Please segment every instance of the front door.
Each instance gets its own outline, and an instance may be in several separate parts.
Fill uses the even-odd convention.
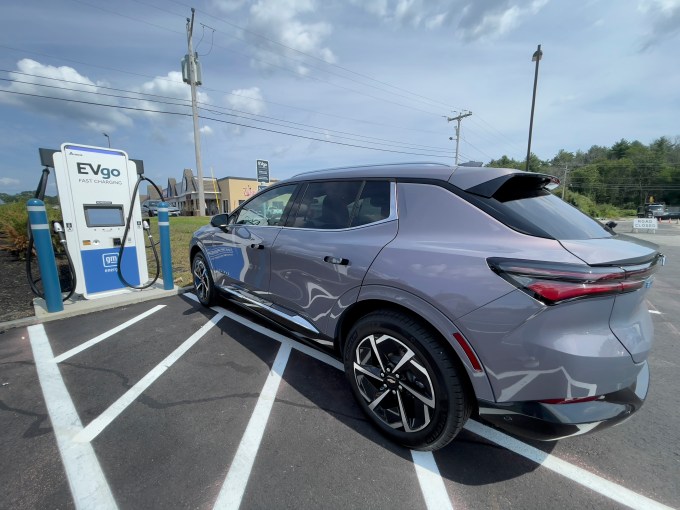
[[[296,185],[283,185],[269,190],[255,197],[244,204],[231,215],[227,225],[222,228],[216,228],[208,252],[212,265],[215,284],[223,290],[245,301],[266,302],[269,285],[271,261],[271,248],[281,229],[281,222],[285,220],[284,213],[287,213]]]

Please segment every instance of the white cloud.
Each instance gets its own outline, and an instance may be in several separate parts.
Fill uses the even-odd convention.
[[[241,89],[233,90],[230,95],[225,96],[225,102],[238,114],[243,113],[257,115],[263,114],[266,110],[265,104],[259,87],[252,87],[248,89]],[[240,126],[231,126],[231,130],[233,134],[238,135],[242,134],[243,130]],[[244,120],[236,118],[235,122],[240,122]]]
[[[201,135],[206,136],[210,136],[214,134],[214,131],[211,126],[207,125],[200,127],[199,132],[200,130]]]
[[[663,40],[672,38],[676,36],[680,33],[680,0],[644,0],[638,3],[638,10],[647,16],[650,22],[650,28],[648,29],[641,46],[642,52],[659,43]]]
[[[161,97],[149,97],[149,100],[138,102],[138,107],[153,110],[178,112],[191,114],[191,90],[190,86],[182,81],[182,74],[178,71],[171,71],[165,76],[158,76],[149,81],[144,83],[137,90],[138,92]],[[208,95],[197,89],[197,101],[200,103],[209,103],[210,99]],[[149,112],[140,112],[151,118],[159,118],[161,114]],[[153,103],[154,100],[170,102],[175,104],[165,104]]]
[[[116,109],[75,102],[80,101],[118,106],[120,102],[117,98],[97,96],[96,92],[106,92],[101,89],[102,83],[95,83],[69,66],[56,67],[42,64],[31,59],[22,59],[17,64],[17,71],[9,73],[11,84],[2,89],[16,94],[3,94],[0,101],[46,116],[75,120],[93,130],[112,132],[121,126],[130,127],[133,121],[124,113]],[[46,96],[59,99],[47,99],[37,96]]]
[[[470,3],[463,9],[463,13],[458,25],[458,33],[465,41],[480,40],[493,40],[508,33],[519,26],[523,18],[535,15],[547,4],[549,0],[515,1],[505,0],[500,2],[496,0],[478,0]]]
[[[229,13],[238,10],[247,3],[247,0],[212,0],[212,5],[222,11]]]
[[[256,58],[250,63],[255,67],[266,69],[271,69],[270,64],[291,68],[300,74],[305,75],[309,72],[309,68],[301,61],[301,55],[297,52],[302,52],[332,63],[336,61],[336,57],[324,42],[332,32],[332,27],[329,23],[321,22],[309,23],[301,20],[301,16],[313,14],[316,9],[316,2],[312,0],[258,0],[250,9],[250,15],[248,29],[266,37],[266,39],[248,33],[244,34],[256,48]],[[293,50],[287,49],[271,41],[277,41]],[[289,57],[284,59],[283,54]]]
[[[259,115],[266,111],[265,103],[263,101],[263,97],[259,87],[252,87],[247,89],[241,89],[233,90],[230,95],[226,96],[225,100],[229,107],[240,112],[242,112]]]
[[[451,0],[351,0],[352,3],[364,9],[369,13],[375,15],[385,24],[399,26],[410,26],[414,28],[419,28],[423,27],[429,30],[437,29],[446,23],[450,18],[456,3]]]
[[[11,178],[4,177],[0,178],[0,185],[7,186],[12,186],[20,184],[20,180]]]
[[[436,30],[450,24],[454,19],[458,19],[458,29],[455,33],[463,39],[469,41],[478,39],[487,40],[498,38],[516,28],[524,17],[537,14],[547,4],[548,0],[351,0],[351,2],[379,18],[383,23],[400,27],[406,26]]]

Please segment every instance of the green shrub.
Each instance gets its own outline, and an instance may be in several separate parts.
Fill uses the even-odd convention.
[[[25,203],[16,202],[14,203],[0,205],[0,249],[10,252],[23,259],[25,256],[29,240],[27,227],[28,221],[28,217]],[[61,220],[61,215],[60,211],[52,208],[47,209],[49,223],[55,220]],[[53,245],[57,253],[62,247],[57,239],[53,237]]]

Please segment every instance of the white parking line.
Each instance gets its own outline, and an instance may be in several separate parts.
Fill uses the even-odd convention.
[[[82,424],[56,363],[43,324],[27,327],[39,379],[59,450],[76,508],[81,509],[116,509],[117,506],[103,472],[91,445],[74,441],[74,435],[82,430]]]
[[[673,510],[672,508],[662,504],[592,473],[544,452],[505,434],[473,420],[469,420],[464,427],[469,431],[505,448],[563,476],[572,480],[581,485],[631,508],[641,510]]]
[[[275,360],[268,377],[262,389],[256,405],[233,460],[214,506],[215,509],[239,509],[251,472],[282,377],[284,371],[291,352],[291,344],[287,342],[281,344]]]
[[[131,404],[169,368],[214,326],[223,316],[224,314],[218,313],[148,373],[138,382],[100,415],[91,422],[74,437],[75,441],[87,442],[91,441],[107,426]]]
[[[428,510],[446,510],[452,508],[445,486],[441,477],[432,452],[421,452],[411,451],[418,479]],[[293,348],[344,372],[344,365],[333,357],[302,344],[295,342],[291,339],[218,306],[210,308],[226,317],[268,337],[280,342],[289,349]],[[214,508],[230,508],[237,509],[240,504],[247,480],[247,476],[243,482],[243,488],[237,499],[233,493],[230,499],[224,496],[224,486]],[[184,296],[198,302],[198,298],[193,294],[185,292]],[[236,503],[230,503],[232,497]],[[255,448],[253,457],[257,452]],[[245,472],[241,469],[240,474]]]
[[[453,510],[453,508],[432,452],[412,451],[411,452],[416,472],[424,499],[428,510]]]
[[[534,462],[543,466],[577,483],[616,501],[635,509],[646,510],[672,510],[674,509],[655,501],[558,458],[545,453],[531,446],[501,432],[473,420],[468,420],[465,426],[466,429]],[[290,339],[228,311],[221,307],[212,307],[212,309],[254,330],[281,342],[291,343],[292,347],[318,359],[340,370],[344,370],[343,364],[333,358],[301,344],[295,343]],[[417,454],[414,458],[414,465],[418,456],[423,465],[416,465],[416,469],[423,492],[440,489],[445,492],[436,495],[432,493],[433,500],[439,501],[439,497],[450,502],[433,456],[431,452],[411,452]],[[426,487],[422,485],[418,471],[427,465],[435,467],[436,471],[432,470],[427,475],[427,480],[432,480],[431,476],[439,476],[440,483],[432,483]],[[196,296],[187,292],[184,296],[198,302]],[[426,498],[427,509],[444,508],[440,506],[431,507]],[[432,457],[431,461],[427,460],[427,456]]]
[[[166,306],[167,305],[158,305],[153,308],[100,335],[70,350],[65,352],[54,358],[55,362],[59,363],[73,356],[98,343],[125,329],[130,326],[140,321]]]

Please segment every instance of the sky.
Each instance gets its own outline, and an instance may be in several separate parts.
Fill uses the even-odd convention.
[[[271,179],[282,179],[307,170],[364,164],[431,161],[454,164],[456,115],[473,112],[461,121],[459,161],[489,162],[504,155],[522,161],[526,156],[535,68],[532,56],[540,43],[543,55],[539,68],[531,150],[541,159],[550,160],[560,151],[586,151],[593,145],[609,146],[623,138],[648,144],[662,136],[680,137],[680,0],[116,0],[11,0],[3,3],[3,34],[0,45],[0,192],[15,193],[36,188],[41,172],[38,148],[58,148],[66,142],[121,149],[144,162],[146,176],[165,188],[170,177],[180,180],[184,168],[197,169],[189,86],[182,81],[180,60],[187,52],[187,19],[195,7],[193,43],[201,64],[202,84],[197,90],[203,175],[256,177],[256,159],[269,160]],[[52,177],[47,194],[57,192]]]

